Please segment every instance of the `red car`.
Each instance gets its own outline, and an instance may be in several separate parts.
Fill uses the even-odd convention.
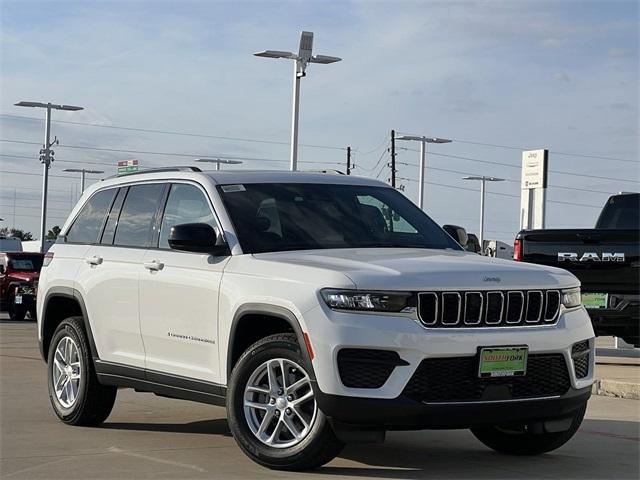
[[[33,321],[36,317],[36,299],[38,280],[43,261],[44,255],[39,253],[27,252],[5,252],[0,254],[0,310],[8,312],[11,320],[23,320],[28,312]]]

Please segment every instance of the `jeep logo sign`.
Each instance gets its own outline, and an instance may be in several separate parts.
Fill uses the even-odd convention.
[[[582,262],[594,261],[597,262],[625,262],[625,253],[616,253],[604,252],[600,255],[594,252],[584,252],[580,258],[576,252],[558,252],[558,261],[561,262],[565,261]]]

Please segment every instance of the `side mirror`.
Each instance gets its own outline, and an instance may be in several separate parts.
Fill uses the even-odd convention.
[[[213,255],[223,255],[229,252],[228,247],[222,239],[210,225],[203,223],[191,223],[187,224],[182,224],[173,226],[170,231],[168,241],[170,248],[175,250],[202,253],[207,253]]]
[[[463,247],[466,247],[468,240],[468,236],[466,230],[462,227],[455,225],[444,225],[442,228],[455,240]]]

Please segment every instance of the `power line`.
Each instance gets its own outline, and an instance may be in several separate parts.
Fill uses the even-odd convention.
[[[256,143],[283,145],[290,145],[290,143],[281,141],[245,138],[241,137],[232,137],[186,132],[129,127],[80,122],[57,120],[52,120],[52,123],[57,123],[84,126],[139,132],[172,135],[215,139]],[[342,147],[326,145],[302,144],[298,145],[304,147],[326,149],[346,151],[346,147]],[[41,119],[34,117],[11,114],[1,113],[0,116],[7,117],[33,120],[36,121],[41,121]]]
[[[615,157],[603,156],[588,154],[564,152],[555,150],[549,150],[549,152],[558,155],[580,157],[587,158],[608,160],[635,164],[640,165],[640,162],[634,160],[617,158]],[[453,141],[457,143],[467,144],[506,149],[522,151],[531,149],[530,147],[526,147],[505,145],[464,140],[454,138]],[[407,132],[402,132],[403,134],[407,134]]]
[[[551,200],[547,200],[548,203],[552,203],[569,205],[583,207],[602,209],[602,206],[599,206],[587,204],[581,204],[570,202]],[[432,182],[427,181],[426,184],[468,191],[477,192],[477,190],[469,188],[451,185]],[[488,191],[487,194],[515,198],[521,198],[517,195],[497,192],[492,192]],[[413,182],[417,182],[417,180],[403,177],[398,177],[399,179]]]
[[[162,152],[127,149],[120,149],[104,147],[96,147],[72,145],[59,144],[57,148],[65,148],[87,150],[102,151],[120,153],[139,154],[184,157],[193,159],[205,156],[210,156],[213,154],[190,154],[171,152]],[[226,159],[233,159],[251,161],[276,162],[281,162],[288,163],[289,160],[237,156],[221,154],[215,154],[214,156]],[[1,142],[35,145],[40,145],[40,142],[33,142],[18,140],[0,139]],[[343,165],[339,162],[313,161],[301,161],[298,163],[335,165]]]
[[[453,158],[487,164],[505,166],[510,168],[521,169],[521,166],[500,162],[483,160],[475,158],[433,152],[429,152],[429,155],[439,156],[449,158]],[[590,178],[601,180],[608,180],[621,182],[640,183],[638,180],[631,180],[611,177],[607,177],[584,174],[555,170],[549,170],[549,172],[567,175]],[[417,149],[406,149],[410,151],[419,152]]]
[[[562,185],[548,184],[549,187],[571,190],[588,192],[589,193],[599,193],[609,195],[615,194],[615,192],[610,192],[598,190],[581,188],[575,187],[571,187]],[[426,166],[425,169],[444,172],[453,173],[464,175],[481,175],[481,174],[448,169],[438,167]],[[521,181],[509,178],[505,178],[505,181],[512,183],[521,184]],[[396,162],[399,164],[410,166],[419,167],[419,165],[411,163],[403,162]]]

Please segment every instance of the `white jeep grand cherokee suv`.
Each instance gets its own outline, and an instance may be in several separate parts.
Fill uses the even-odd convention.
[[[229,426],[238,444],[252,460],[271,468],[297,470],[317,467],[333,459],[347,442],[382,441],[387,430],[469,428],[479,440],[496,451],[511,454],[538,454],[558,448],[571,438],[581,423],[590,394],[594,368],[594,335],[589,318],[581,304],[578,280],[565,270],[487,258],[469,253],[403,195],[384,183],[358,177],[307,173],[243,171],[201,172],[198,168],[181,167],[134,174],[99,182],[86,190],[45,259],[38,290],[38,333],[42,354],[48,365],[48,385],[53,409],[63,422],[74,425],[97,425],[109,417],[119,386],[227,407]]]

